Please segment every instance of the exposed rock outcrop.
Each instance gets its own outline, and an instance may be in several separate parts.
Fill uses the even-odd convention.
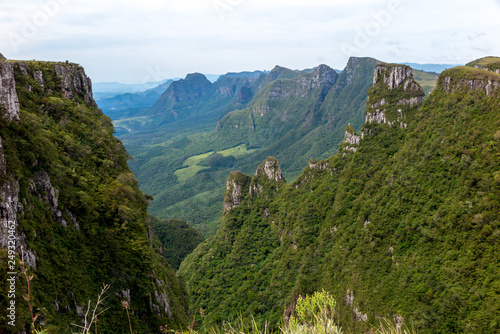
[[[38,83],[43,89],[44,87],[44,83],[43,72],[41,71],[34,71],[33,76]]]
[[[270,180],[273,188],[277,187],[279,182],[284,182],[285,180],[282,174],[281,167],[278,160],[269,156],[263,163],[258,166],[254,177],[251,177],[239,171],[234,171],[230,173],[226,185],[226,190],[224,198],[224,216],[232,209],[240,206],[245,198],[249,195],[251,196],[261,194],[265,189],[269,189]]]
[[[173,314],[167,292],[165,290],[165,284],[162,280],[156,279],[157,286],[154,290],[155,298],[159,305],[155,304],[150,299],[150,307],[154,310],[157,315],[161,315],[162,313],[166,314],[169,319],[173,318]]]
[[[90,79],[85,73],[84,68],[70,64],[65,65],[61,64],[55,65],[55,70],[57,75],[61,80],[61,92],[65,98],[69,99],[73,98],[76,94],[81,95],[86,103],[94,107],[98,107],[93,99],[92,90],[92,84]]]
[[[309,75],[287,80],[280,79],[271,84],[267,97],[268,101],[281,100],[289,98],[304,98],[308,96],[312,90],[322,87],[327,91],[334,85],[338,78],[336,71],[326,65],[320,65]]]
[[[357,322],[361,322],[361,321],[365,322],[368,320],[368,316],[360,311],[357,306],[354,305],[354,297],[353,293],[354,292],[349,289],[348,289],[345,297],[345,301],[346,305],[351,306],[353,307],[354,319]]]
[[[381,64],[376,66],[375,71],[373,82],[373,85],[382,80],[389,89],[392,90],[398,88],[402,86],[404,91],[415,90],[421,90],[421,87],[413,79],[412,67],[407,66],[403,65]]]
[[[488,96],[497,96],[499,92],[500,88],[500,77],[496,78],[493,77],[489,78],[480,79],[458,78],[454,76],[443,76],[445,77],[440,77],[439,82],[442,86],[444,91],[449,94],[459,90],[463,88],[470,90],[482,91]]]
[[[30,190],[36,194],[40,199],[44,203],[48,204],[53,217],[54,221],[58,222],[64,226],[64,227],[68,227],[68,222],[64,219],[63,214],[59,208],[59,191],[52,186],[50,178],[48,174],[44,171],[40,171],[35,174],[33,180],[32,179]],[[69,211],[67,213],[76,229],[79,226],[74,217]]]
[[[23,254],[25,263],[32,268],[36,269],[36,256],[34,252],[27,247],[25,242],[26,236],[18,230],[18,214],[23,213],[23,206],[19,199],[19,190],[20,192],[19,182],[14,180],[6,180],[0,187],[0,249],[8,249],[9,241],[15,240],[15,250],[19,255]]]
[[[281,168],[280,164],[278,160],[272,157],[268,157],[264,162],[263,164],[259,165],[256,171],[256,176],[265,175],[268,179],[276,181],[276,182],[285,180],[282,174]]]
[[[20,113],[19,102],[15,86],[15,82],[14,67],[12,63],[4,61],[0,61],[0,109],[2,106],[5,110],[3,112],[3,118],[9,121],[19,122],[19,114]]]
[[[313,73],[312,80],[312,88],[316,87],[320,85],[330,85],[330,87],[334,84],[335,84],[338,78],[338,76],[337,72],[333,69],[326,65],[322,64],[317,67]]]
[[[425,92],[418,83],[414,80],[411,67],[405,65],[389,64],[380,64],[376,66],[373,81],[373,86],[369,91],[369,99],[366,117],[366,123],[388,124],[390,126],[397,124],[402,128],[406,128],[403,111],[408,107],[412,108],[419,106],[423,103],[425,96]],[[391,97],[387,97],[386,90],[392,91]]]
[[[425,98],[424,96],[417,96],[419,97],[414,97],[407,99],[402,99],[397,102],[398,105],[408,105],[411,107],[417,106],[422,104]]]
[[[368,113],[366,115],[366,123],[374,123],[383,124],[388,123],[384,111],[382,111],[378,109],[377,108],[374,112]]]
[[[310,167],[308,168],[319,170],[326,170],[330,168],[330,164],[328,162],[322,161],[316,161],[315,159],[311,158],[308,165]]]
[[[361,137],[361,136],[357,134],[355,130],[350,123],[346,127],[345,131],[345,135],[344,139],[341,144],[341,148],[342,148],[346,151],[350,151],[355,152],[357,151],[360,143]],[[344,156],[346,153],[348,152],[344,152]]]
[[[226,191],[224,199],[224,215],[232,209],[240,206],[243,200],[247,193],[248,186],[250,182],[251,178],[247,175],[238,171],[234,171],[230,173],[226,186]]]

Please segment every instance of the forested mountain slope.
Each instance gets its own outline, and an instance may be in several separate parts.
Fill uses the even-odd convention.
[[[31,320],[27,302],[24,298],[28,292],[20,262],[22,257],[31,279],[31,302],[34,314],[38,314],[36,325],[37,329],[46,329],[50,333],[72,333],[80,330],[71,323],[82,325],[90,299],[93,307],[103,284],[110,284],[106,299],[98,311],[110,308],[99,316],[98,328],[100,333],[123,333],[129,330],[127,312],[122,306],[122,300],[129,304],[132,327],[140,333],[158,332],[160,325],[178,326],[187,324],[187,296],[175,273],[156,250],[147,213],[148,202],[138,187],[138,182],[126,164],[129,157],[120,141],[114,138],[111,120],[98,109],[92,97],[91,83],[81,67],[75,64],[28,61],[24,62],[0,60],[0,219],[0,304],[0,333],[29,332]],[[14,326],[8,325],[7,308],[14,301],[16,306]],[[11,287],[7,280],[15,273],[15,294],[7,294]]]
[[[297,297],[324,289],[336,297],[340,323],[347,332],[364,332],[381,317],[413,322],[420,333],[492,333],[500,331],[500,217],[500,76],[494,72],[470,67],[460,67],[447,70],[440,75],[436,89],[424,101],[424,90],[413,80],[411,68],[403,65],[381,64],[375,68],[374,84],[368,93],[365,122],[360,133],[348,125],[338,154],[322,161],[311,160],[300,176],[290,184],[285,183],[279,162],[273,158],[266,159],[252,178],[240,172],[232,172],[227,181],[222,222],[217,234],[199,245],[182,263],[179,272],[186,282],[192,309],[203,308],[208,316],[199,320],[206,324],[252,315],[259,321],[268,320],[273,327],[291,310]]]

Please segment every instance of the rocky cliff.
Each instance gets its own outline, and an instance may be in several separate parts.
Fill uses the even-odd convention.
[[[456,91],[464,90],[465,91],[475,91],[484,93],[487,96],[493,96],[497,97],[500,96],[500,74],[481,68],[479,69],[467,67],[460,67],[447,70],[440,77],[438,81],[438,87],[448,94],[452,94]]]
[[[121,306],[121,300],[127,301],[132,311],[132,323],[136,330],[145,333],[157,332],[160,325],[167,323],[173,326],[187,322],[186,294],[175,274],[152,246],[146,201],[127,165],[128,156],[120,141],[114,138],[111,120],[98,110],[92,98],[91,82],[82,67],[69,63],[0,61],[0,105],[3,112],[0,121],[0,232],[1,281],[6,281],[8,271],[17,273],[16,284],[18,288],[11,298],[2,297],[0,318],[5,319],[7,304],[17,303],[17,316],[13,327],[2,322],[0,329],[1,333],[17,333],[29,330],[28,307],[23,297],[26,292],[26,282],[22,278],[20,261],[22,257],[29,275],[33,275],[31,303],[38,314],[36,329],[47,329],[51,334],[77,330],[71,323],[80,324],[84,319],[89,300],[95,300],[103,282],[110,285],[105,305],[109,310],[99,318],[101,333],[111,333],[128,330],[128,319]],[[0,286],[2,296],[7,296],[3,282]],[[17,262],[7,269],[7,259]]]
[[[173,82],[150,109],[140,114],[143,116],[153,116],[154,118],[147,126],[152,128],[171,123],[183,121],[192,122],[196,122],[202,119],[210,119],[221,117],[230,110],[246,105],[251,99],[255,93],[261,79],[256,74],[240,75],[229,75],[222,76],[216,83],[211,83],[203,74],[197,73],[187,75],[185,79],[180,80]]]
[[[239,206],[247,194],[251,178],[245,174],[238,171],[234,171],[229,175],[226,186],[226,191],[224,199],[224,214],[227,214],[230,210]]]
[[[5,61],[0,60],[0,107],[4,106],[3,107],[3,118],[9,121],[19,121],[19,102],[15,87],[14,67],[12,63]]]
[[[396,125],[402,128],[406,127],[404,120],[405,116],[404,114],[407,110],[421,105],[425,97],[424,91],[414,79],[412,74],[412,70],[409,66],[393,64],[380,64],[376,66],[373,81],[373,85],[368,92],[368,109],[366,115],[366,123],[388,124],[389,126]]]
[[[347,151],[356,152],[359,146],[360,140],[361,140],[361,136],[357,134],[355,130],[350,123],[348,125],[345,130],[345,136],[343,141],[341,144],[341,148]]]

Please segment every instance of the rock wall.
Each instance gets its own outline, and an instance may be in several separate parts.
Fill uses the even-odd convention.
[[[5,61],[0,61],[0,106],[3,106],[5,108],[3,118],[9,121],[13,121],[18,122],[20,109],[19,108],[19,100],[16,91],[14,71],[14,67],[12,63]]]
[[[234,171],[229,175],[226,187],[226,191],[224,199],[224,214],[226,214],[232,209],[240,206],[243,200],[247,193],[248,186],[250,182],[250,177],[245,174],[238,171]]]
[[[492,78],[490,79],[479,79],[457,78],[453,76],[446,76],[440,79],[440,83],[442,86],[444,91],[449,94],[461,89],[466,88],[470,90],[482,91],[488,96],[496,96],[499,94],[500,84],[500,77],[496,80]]]
[[[412,68],[408,66],[402,65],[396,65],[382,64],[376,66],[373,81],[373,85],[382,80],[388,88],[392,90],[402,86],[405,91],[412,90],[417,90],[421,87],[413,81]]]
[[[302,76],[294,79],[286,80],[277,80],[273,83],[271,85],[267,98],[270,101],[277,100],[281,100],[289,98],[304,98],[308,96],[312,90],[319,88],[319,87],[324,86],[327,92],[336,82],[338,78],[336,71],[326,65],[319,65],[313,72],[311,76]]]
[[[361,137],[361,136],[356,133],[353,127],[349,124],[346,128],[345,132],[345,136],[343,142],[342,142],[344,150],[355,152],[357,151],[360,143]]]
[[[425,98],[425,93],[419,84],[414,80],[411,67],[405,65],[387,64],[380,64],[376,66],[374,75],[373,86],[368,93],[369,99],[366,116],[366,123],[388,124],[390,126],[397,124],[402,128],[406,128],[406,123],[404,123],[404,116],[403,112],[405,107],[416,107],[421,105]],[[387,90],[394,91],[391,98],[385,96],[374,102],[372,96],[379,96],[382,90]]]
[[[90,79],[85,73],[83,67],[78,67],[71,65],[66,65],[60,64],[55,66],[55,70],[57,75],[61,80],[61,91],[64,97],[68,99],[72,98],[77,94],[83,96],[84,101],[88,104],[94,107],[98,107],[93,99],[92,90],[92,84]],[[38,80],[43,82],[43,77],[40,77],[40,74],[36,72],[35,77]]]
[[[263,164],[259,165],[256,171],[256,176],[265,175],[268,179],[276,181],[281,181],[285,180],[285,179],[282,174],[281,167],[279,163],[279,161],[274,158],[270,157],[268,157],[264,162]]]

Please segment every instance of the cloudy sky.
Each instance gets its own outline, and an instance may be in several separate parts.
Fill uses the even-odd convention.
[[[222,74],[231,71],[256,70],[270,70],[277,64],[294,69],[310,68],[323,63],[342,70],[350,56],[368,56],[389,62],[406,62],[460,64],[488,55],[500,56],[500,0],[349,0],[74,0],[21,0],[0,2],[0,53],[11,59],[68,60],[82,64],[94,82],[113,81],[131,83],[141,83],[175,77],[183,77],[188,73]]]

